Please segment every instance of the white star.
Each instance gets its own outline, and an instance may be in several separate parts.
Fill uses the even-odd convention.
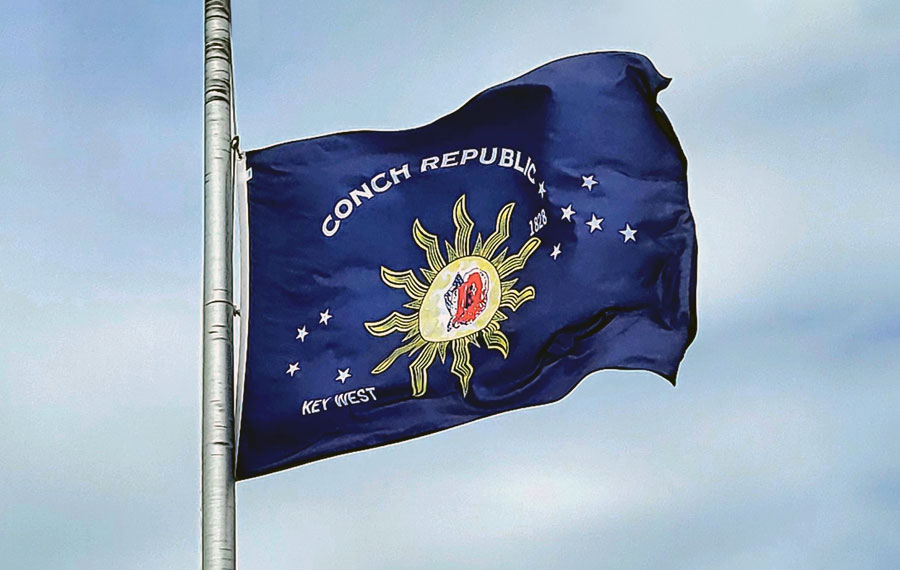
[[[293,377],[295,373],[299,371],[300,367],[299,366],[299,362],[295,362],[295,363],[290,364],[288,369],[285,374],[290,374],[291,377]]]
[[[627,222],[625,229],[619,231],[624,237],[624,243],[631,241],[637,242],[635,237],[637,230],[631,228]]]
[[[590,221],[586,222],[586,224],[590,229],[590,233],[592,233],[596,230],[603,231],[601,224],[605,218],[597,218],[595,214],[592,213]]]
[[[347,378],[351,377],[350,369],[349,367],[343,370],[338,369],[338,375],[334,381],[340,381],[343,385]]]
[[[570,218],[576,213],[572,208],[572,204],[570,204],[565,208],[561,209],[562,213],[562,217],[561,219],[569,221],[574,221]]]
[[[334,316],[329,313],[329,309],[327,307],[324,312],[320,313],[319,314],[320,318],[319,320],[319,324],[323,324],[327,326],[328,324],[328,320],[332,318]]]
[[[592,187],[598,183],[594,180],[594,176],[593,174],[589,176],[582,176],[583,182],[581,187],[585,187],[590,191],[592,191]]]
[[[543,198],[546,192],[545,187],[545,182],[543,181],[539,183],[539,187],[538,192],[542,199]]]
[[[297,329],[297,335],[296,339],[300,340],[301,342],[305,342],[305,337],[310,333],[308,333],[305,325],[302,327]]]
[[[554,246],[553,245],[553,250],[550,255],[554,260],[554,262],[561,253],[561,243],[559,243]]]

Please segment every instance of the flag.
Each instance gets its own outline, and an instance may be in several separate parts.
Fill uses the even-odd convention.
[[[687,198],[686,161],[672,127],[655,99],[669,83],[641,54],[606,52],[562,58],[480,93],[456,111],[426,126],[402,131],[355,131],[289,142],[246,153],[245,232],[247,249],[243,306],[243,348],[237,479],[246,479],[328,457],[417,437],[509,410],[556,401],[571,392],[587,374],[604,368],[651,370],[674,383],[680,361],[695,332],[696,247],[694,225]]]

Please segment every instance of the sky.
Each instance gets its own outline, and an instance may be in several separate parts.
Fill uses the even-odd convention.
[[[900,4],[891,0],[686,2],[290,2],[237,1],[233,7],[236,108],[244,148],[347,129],[399,129],[422,125],[459,107],[475,93],[564,55],[607,49],[641,51],[673,82],[659,97],[688,156],[689,191],[699,242],[698,336],[683,360],[676,389],[649,372],[600,371],[557,404],[506,414],[411,442],[327,460],[237,484],[238,563],[240,568],[428,569],[889,569],[900,560],[900,245],[896,230],[900,209]],[[0,197],[0,555],[3,568],[180,568],[200,566],[200,407],[203,25],[202,2],[11,1],[0,19]]]

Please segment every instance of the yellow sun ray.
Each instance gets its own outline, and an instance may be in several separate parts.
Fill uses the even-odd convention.
[[[535,299],[535,289],[531,286],[529,286],[520,291],[513,289],[509,289],[507,293],[503,295],[500,305],[501,308],[508,308],[514,311],[518,309],[524,302]]]
[[[425,347],[419,354],[409,367],[412,390],[413,397],[419,397],[425,394],[427,383],[427,368],[433,363],[437,347],[437,343],[428,343]]]
[[[459,255],[452,245],[447,241],[445,241],[445,249],[447,253],[447,263],[451,262],[463,256]]]
[[[489,349],[497,350],[502,354],[504,359],[507,358],[509,350],[509,341],[503,332],[499,330],[499,325],[496,323],[492,323],[498,327],[492,331],[490,327],[484,330],[483,334],[485,342],[485,346]]]
[[[397,312],[393,312],[386,317],[376,322],[363,323],[366,329],[370,334],[377,336],[386,336],[394,332],[405,332],[414,329],[417,325],[417,315],[405,315]]]
[[[485,242],[483,248],[481,255],[484,257],[489,258],[493,255],[497,247],[509,238],[510,232],[509,233],[510,219],[516,203],[512,202],[503,207],[500,212],[496,221],[495,230],[488,238]]]
[[[503,261],[498,268],[498,272],[501,278],[507,277],[514,272],[523,269],[528,259],[540,245],[540,241],[537,237],[532,237],[523,245],[519,252]]]
[[[475,369],[471,366],[470,359],[470,355],[465,337],[452,341],[451,346],[453,356],[453,360],[451,366],[451,373],[457,376],[464,396],[467,395],[471,378]]]
[[[462,257],[470,255],[469,245],[472,231],[474,227],[474,223],[467,213],[466,206],[466,196],[462,194],[455,204],[453,210],[453,221],[456,228],[455,243],[455,251],[458,256]]]
[[[516,291],[517,278],[505,279],[523,268],[541,242],[535,236],[525,242],[517,253],[510,255],[508,246],[501,248],[510,235],[510,222],[515,203],[505,204],[498,213],[493,233],[484,240],[479,232],[476,236],[474,246],[470,246],[475,224],[467,212],[465,195],[461,195],[454,204],[452,214],[455,231],[452,243],[445,240],[443,255],[438,236],[427,231],[417,217],[412,224],[412,236],[415,243],[424,251],[428,267],[418,269],[426,282],[422,282],[411,269],[399,271],[381,267],[381,279],[387,286],[404,291],[411,300],[402,306],[414,312],[408,315],[394,311],[381,320],[363,323],[372,336],[383,337],[398,332],[404,334],[401,344],[372,370],[373,374],[385,373],[402,355],[413,359],[408,367],[412,396],[421,398],[427,391],[429,368],[437,358],[444,365],[449,351],[451,357],[450,371],[458,380],[464,398],[468,394],[474,371],[471,361],[471,348],[483,348],[499,351],[503,358],[507,358],[510,351],[510,341],[501,330],[501,323],[509,318],[501,309],[515,312],[524,303],[535,298],[536,292],[532,285]]]
[[[481,256],[482,251],[483,247],[482,241],[482,237],[480,233],[478,233],[476,239],[475,243],[472,249],[471,254],[477,256]]]
[[[383,282],[389,286],[396,289],[402,289],[411,299],[422,299],[427,291],[427,286],[421,283],[415,275],[412,270],[399,271],[395,271],[383,266],[381,268],[381,277]]]
[[[404,304],[403,307],[408,309],[415,310],[420,309],[423,299],[419,298],[418,299],[414,299]]]
[[[414,241],[426,254],[426,259],[431,269],[436,272],[446,265],[440,251],[440,245],[437,236],[426,231],[417,217],[413,223],[413,237]]]
[[[505,259],[508,252],[508,248],[505,248],[499,252],[491,261],[492,265],[496,267],[503,263]]]
[[[396,349],[372,370],[372,374],[379,374],[385,371],[401,356],[405,354],[410,353],[419,348],[425,345],[426,341],[420,337],[409,344],[400,346]]]

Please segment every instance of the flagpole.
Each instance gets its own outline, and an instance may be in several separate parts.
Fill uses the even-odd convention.
[[[205,46],[204,71],[204,225],[203,278],[202,501],[202,570],[235,569],[234,431],[233,360],[233,266],[232,107],[231,17],[229,0],[205,0],[204,42]]]

